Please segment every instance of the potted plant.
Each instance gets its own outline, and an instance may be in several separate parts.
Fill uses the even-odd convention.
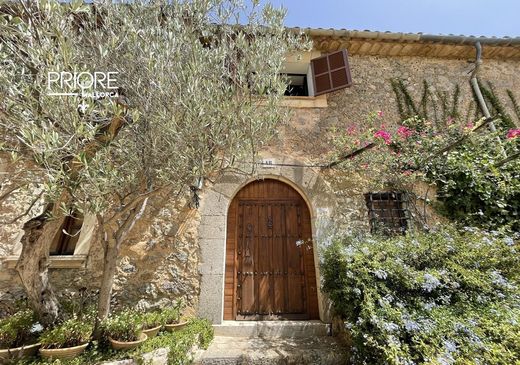
[[[127,350],[135,348],[144,342],[148,338],[146,334],[142,332],[142,326],[140,322],[140,316],[135,312],[127,310],[107,319],[104,324],[105,332],[107,335],[113,349],[120,350]]]
[[[36,321],[36,317],[33,311],[29,310],[22,310],[6,318],[0,320],[0,364],[5,359],[19,359],[36,355],[40,346],[37,340],[41,326]]]
[[[40,353],[43,358],[56,359],[71,359],[82,353],[88,345],[92,330],[92,325],[77,318],[73,317],[63,322],[59,325],[53,328],[46,330],[41,334],[40,339],[41,346]]]
[[[181,320],[181,312],[184,306],[182,301],[178,301],[173,307],[165,308],[162,311],[161,315],[164,326],[167,331],[171,332],[179,330],[186,326],[188,322],[185,320]]]
[[[162,326],[162,322],[161,313],[156,311],[152,311],[154,312],[149,312],[142,314],[141,318],[142,328],[142,332],[146,334],[150,338],[155,337],[160,330]]]

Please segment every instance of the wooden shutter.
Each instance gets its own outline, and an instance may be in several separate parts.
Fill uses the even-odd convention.
[[[347,50],[345,49],[320,57],[311,60],[311,65],[315,91],[316,96],[345,88],[352,85],[352,80],[349,67]]]

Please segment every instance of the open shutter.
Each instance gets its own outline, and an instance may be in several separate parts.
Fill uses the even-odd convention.
[[[315,91],[316,96],[348,87],[352,85],[352,80],[349,67],[347,49],[343,49],[318,58],[316,58],[311,60],[311,65]]]

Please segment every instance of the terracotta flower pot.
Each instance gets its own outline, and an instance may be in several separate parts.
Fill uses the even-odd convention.
[[[143,329],[142,332],[146,334],[148,338],[152,338],[155,337],[160,330],[162,326],[160,325],[155,327],[147,329]]]
[[[165,329],[170,332],[172,332],[180,330],[186,326],[188,322],[189,321],[184,321],[174,324],[165,324]]]
[[[52,349],[48,349],[40,348],[40,354],[43,358],[62,359],[72,359],[83,353],[89,343],[84,344],[72,347]]]
[[[144,342],[148,337],[143,331],[140,336],[139,340],[130,342],[126,342],[118,341],[110,337],[109,336],[109,340],[113,349],[118,350],[127,350],[136,348],[138,346]]]
[[[29,357],[36,355],[41,345],[39,342],[35,344],[22,346],[21,347],[5,349],[0,349],[0,359],[19,359]]]

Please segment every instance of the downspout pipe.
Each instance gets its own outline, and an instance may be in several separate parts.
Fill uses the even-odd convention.
[[[478,101],[481,109],[486,119],[491,117],[489,110],[481,92],[479,85],[478,86],[477,76],[479,68],[482,63],[481,54],[482,56],[482,47],[480,42],[476,42],[475,45],[476,50],[476,54],[475,67],[471,75],[470,82],[474,91]],[[490,130],[493,132],[496,132],[496,128],[492,120],[488,125]]]
[[[477,80],[477,76],[479,68],[482,63],[482,58],[481,60],[482,52],[482,48],[481,44],[478,40],[475,44],[476,52],[475,68],[472,72],[470,80],[473,89],[479,103],[481,109],[487,121],[492,118],[479,86]],[[500,147],[501,152],[504,157],[508,157],[502,145],[501,141],[499,137],[497,137],[497,141]],[[488,126],[491,132],[496,132],[496,127],[493,120],[488,123]]]

